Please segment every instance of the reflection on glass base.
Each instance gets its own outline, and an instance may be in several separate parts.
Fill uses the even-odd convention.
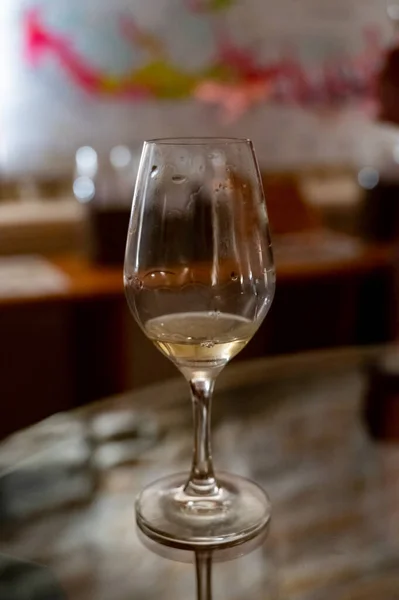
[[[258,535],[270,521],[271,507],[269,499],[263,490],[253,482],[238,476],[222,473],[218,480],[218,493],[210,498],[199,498],[187,494],[184,489],[188,475],[178,474],[163,478],[151,484],[142,491],[136,502],[136,517],[139,528],[148,536],[157,542],[188,549],[203,548],[209,549],[240,544]]]
[[[197,555],[212,556],[213,563],[220,563],[232,561],[247,555],[265,544],[268,538],[270,521],[268,521],[260,531],[252,537],[232,544],[210,549],[202,547],[196,548],[189,546],[183,542],[177,541],[172,542],[163,540],[159,541],[155,541],[147,535],[140,529],[138,529],[138,537],[141,542],[147,549],[163,558],[173,561],[190,564],[195,563]]]

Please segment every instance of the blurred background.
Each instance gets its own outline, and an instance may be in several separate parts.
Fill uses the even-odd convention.
[[[381,102],[394,96],[396,69],[387,69],[390,49],[395,48],[399,3],[392,0],[159,0],[2,0],[0,10],[0,340],[0,373],[3,403],[0,437],[48,416],[123,391],[177,375],[176,370],[148,342],[129,315],[123,294],[122,265],[131,200],[143,140],[155,137],[208,135],[250,137],[254,140],[266,192],[277,266],[278,289],[271,313],[251,344],[236,360],[340,346],[373,345],[397,339],[398,329],[396,279],[398,260],[396,246],[399,233],[399,132],[394,115],[383,114]],[[381,94],[381,75],[386,76],[387,94]]]
[[[254,140],[266,195],[277,273],[277,290],[273,305],[257,335],[219,377],[212,414],[215,467],[254,479],[269,492],[273,507],[270,547],[224,565],[214,558],[214,598],[316,600],[398,600],[399,584],[399,309],[399,0],[0,0],[0,600],[45,599],[112,600],[195,597],[194,568],[149,554],[134,530],[134,497],[142,487],[165,473],[187,471],[192,445],[191,409],[185,379],[146,339],[128,311],[123,288],[123,259],[131,203],[143,139],[172,136],[246,136]]]

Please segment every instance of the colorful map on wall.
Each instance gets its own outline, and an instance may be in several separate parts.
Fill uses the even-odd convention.
[[[125,143],[138,153],[143,139],[155,137],[202,135],[243,136],[253,138],[261,161],[268,165],[345,161],[378,146],[370,117],[375,77],[384,49],[393,38],[394,28],[387,14],[387,2],[380,0],[106,0],[1,0],[0,43],[4,57],[0,77],[2,98],[0,168],[4,170],[43,171],[73,168],[73,158],[78,146],[90,145],[106,153],[114,146]]]
[[[109,10],[100,17],[72,4],[60,11],[57,2],[32,4],[21,12],[25,60],[39,74],[44,62],[61,69],[66,80],[89,96],[118,99],[122,101],[141,102],[147,99],[168,100],[194,98],[202,102],[219,105],[225,118],[234,120],[253,105],[264,102],[308,106],[338,107],[344,103],[360,102],[365,105],[373,100],[376,78],[384,49],[383,40],[377,25],[371,23],[362,29],[358,46],[353,48],[328,36],[310,36],[304,45],[281,32],[281,38],[276,44],[276,31],[272,45],[266,26],[264,33],[250,27],[237,29],[236,25],[244,5],[251,9],[251,0],[182,0],[169,2],[167,17],[162,25],[155,13],[153,20],[140,9]],[[152,11],[158,12],[152,3]]]

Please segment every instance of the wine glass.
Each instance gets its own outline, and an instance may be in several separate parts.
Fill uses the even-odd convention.
[[[270,519],[270,503],[264,491],[254,483],[244,478],[224,473],[215,478],[212,460],[210,436],[210,407],[216,378],[223,368],[248,342],[260,326],[271,305],[275,289],[275,275],[266,208],[260,175],[252,143],[247,139],[219,138],[153,139],[144,143],[133,200],[124,265],[124,283],[127,300],[134,317],[146,335],[164,355],[170,359],[189,382],[193,406],[194,438],[192,465],[189,476],[178,474],[160,479],[143,490],[136,501],[136,521],[144,533],[159,541],[184,541],[188,547],[218,547],[242,542],[258,534]]]

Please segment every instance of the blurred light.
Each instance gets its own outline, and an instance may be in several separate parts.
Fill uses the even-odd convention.
[[[75,156],[76,162],[77,171],[79,175],[85,175],[91,177],[96,173],[98,165],[98,158],[97,153],[92,147],[86,146],[78,149]]]
[[[76,179],[73,184],[73,190],[74,194],[78,201],[82,203],[86,203],[93,199],[95,192],[95,186],[93,180],[86,176],[81,176]]]
[[[114,168],[118,169],[122,169],[126,167],[131,163],[132,159],[132,154],[129,148],[126,146],[120,145],[122,146],[117,146],[113,148],[110,153],[110,161]]]
[[[360,186],[367,190],[370,190],[376,187],[379,182],[379,174],[378,170],[372,167],[364,167],[359,171],[358,176],[358,181]]]
[[[389,3],[387,7],[387,13],[389,17],[393,20],[399,20],[399,2],[394,2],[396,3]]]
[[[395,163],[399,164],[399,142],[395,144],[393,148],[393,158],[395,162]]]

